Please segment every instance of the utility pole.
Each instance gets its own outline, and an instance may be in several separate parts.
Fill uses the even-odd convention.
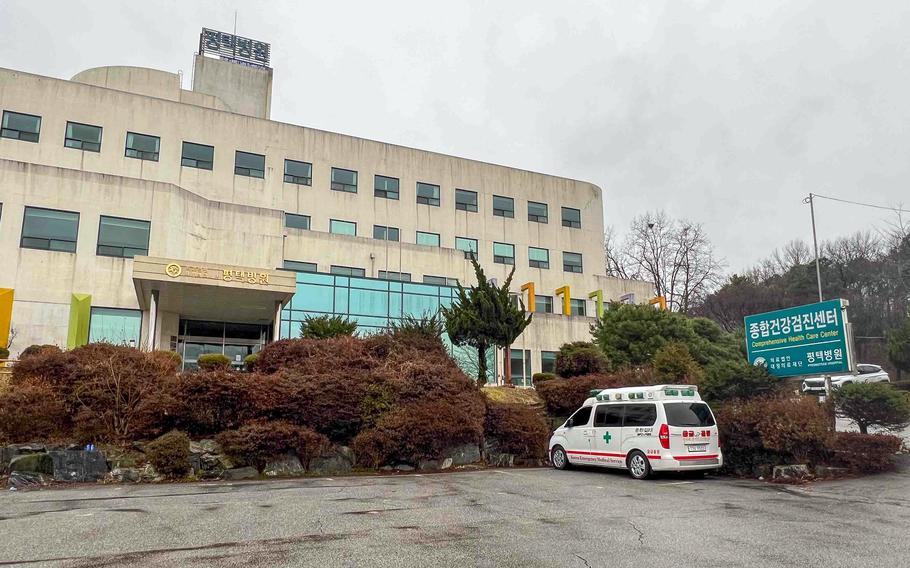
[[[818,247],[814,209],[814,196],[811,192],[808,197],[803,200],[804,203],[808,203],[810,205],[810,209],[812,229],[815,260],[817,281],[818,295],[819,302],[823,302],[823,297],[820,270],[820,263],[818,251]]]

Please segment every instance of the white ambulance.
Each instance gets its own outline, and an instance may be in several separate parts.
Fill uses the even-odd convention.
[[[712,411],[701,399],[695,386],[687,385],[660,385],[654,386],[620,388],[592,391],[592,396],[560,427],[553,434],[549,443],[551,462],[556,469],[565,469],[573,465],[587,465],[628,469],[633,478],[645,479],[655,471],[702,471],[719,469],[723,464],[716,423]]]

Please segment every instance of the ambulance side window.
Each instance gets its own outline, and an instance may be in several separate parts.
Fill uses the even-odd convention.
[[[594,427],[618,427],[622,426],[623,410],[624,405],[612,405],[604,404],[596,407],[594,423]]]
[[[591,406],[586,406],[576,411],[569,420],[572,422],[572,427],[587,426],[590,420],[592,408]]]
[[[653,426],[657,418],[657,412],[654,404],[631,404],[626,406],[623,424],[626,427],[642,427]]]

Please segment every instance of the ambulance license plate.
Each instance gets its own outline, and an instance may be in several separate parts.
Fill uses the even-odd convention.
[[[694,444],[692,445],[688,445],[687,447],[689,452],[706,452],[707,450],[707,444]]]

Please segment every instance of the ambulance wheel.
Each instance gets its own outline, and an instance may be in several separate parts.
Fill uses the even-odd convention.
[[[570,467],[566,452],[562,447],[557,445],[553,449],[551,453],[551,462],[554,468],[560,470],[564,470]]]
[[[627,467],[632,477],[639,480],[647,479],[651,474],[651,468],[649,464],[648,459],[642,451],[635,450],[629,453],[627,460]]]

